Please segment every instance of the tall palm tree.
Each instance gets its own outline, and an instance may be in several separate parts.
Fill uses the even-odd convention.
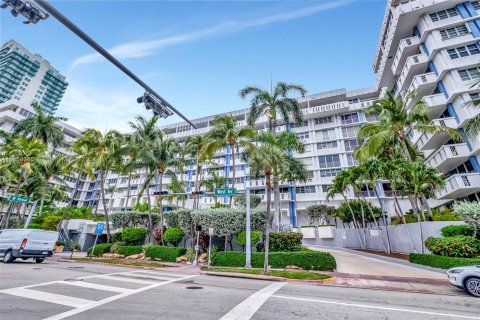
[[[175,173],[171,171],[167,171],[167,175],[170,179],[170,183],[166,186],[167,188],[172,194],[168,194],[170,195],[166,197],[171,201],[175,199],[177,208],[179,205],[179,200],[183,201],[182,202],[182,206],[184,209],[185,205],[185,202],[187,198],[187,195],[185,194],[186,190],[187,182],[185,181],[181,178],[179,179]]]
[[[410,102],[415,96],[415,92],[403,96],[395,97],[388,91],[386,97],[375,101],[371,106],[364,110],[366,114],[379,114],[379,122],[366,124],[360,129],[358,137],[364,140],[362,144],[356,151],[355,155],[362,163],[372,157],[385,155],[392,160],[396,155],[400,154],[406,159],[410,161],[414,161],[418,155],[416,148],[407,137],[407,133],[414,130],[423,133],[444,132],[454,139],[462,139],[459,132],[450,128],[431,124],[427,114],[427,107],[423,101],[419,101],[409,110],[407,108]]]
[[[49,114],[43,111],[41,107],[37,102],[32,105],[36,112],[34,116],[25,119],[18,123],[14,130],[14,134],[19,134],[41,140],[46,144],[51,144],[55,148],[61,145],[64,139],[64,136],[61,129],[56,124],[57,121],[66,121],[67,118],[55,116]]]
[[[196,172],[194,188],[196,192],[200,190],[200,178],[202,174],[204,164],[207,159],[211,157],[211,154],[205,152],[205,147],[208,142],[208,137],[204,136],[196,135],[197,136],[189,137],[185,142],[185,148],[187,149],[190,156],[192,158],[195,160],[195,166]],[[198,208],[199,202],[198,197],[194,197],[194,203],[193,208]]]
[[[58,184],[64,186],[68,186],[63,178],[66,173],[65,168],[66,170],[68,158],[64,156],[53,156],[51,155],[41,160],[36,164],[36,169],[38,173],[41,178],[42,183],[41,188],[41,197],[39,210],[40,214],[42,212],[45,199],[49,186],[49,181],[53,180]]]
[[[105,194],[105,188],[106,176],[111,169],[118,163],[127,150],[123,144],[123,138],[121,134],[114,130],[108,131],[104,134],[95,129],[87,129],[75,143],[80,147],[84,147],[87,151],[87,157],[91,163],[91,166],[97,170],[99,174],[100,182],[101,200],[103,207],[105,216],[107,235],[107,242],[110,242],[110,235],[109,216]]]
[[[286,157],[283,151],[275,145],[265,143],[254,149],[249,155],[249,160],[251,171],[256,177],[261,171],[265,176],[266,202],[266,213],[265,236],[265,249],[264,268],[264,272],[268,272],[269,237],[271,220],[271,214],[270,210],[271,204],[271,177],[278,174],[277,170],[282,162],[284,162]]]
[[[236,125],[236,119],[231,115],[223,115],[219,116],[216,116],[213,122],[213,129],[208,134],[209,141],[205,147],[205,151],[208,153],[213,154],[218,150],[224,149],[226,145],[229,145],[231,149],[232,165],[232,178],[231,183],[233,188],[235,185],[236,171],[235,156],[240,153],[240,147],[250,151],[255,145],[250,141],[256,136],[256,130],[252,127],[248,126],[239,129]],[[233,197],[230,197],[230,205],[231,207]],[[228,182],[228,177],[226,177]]]

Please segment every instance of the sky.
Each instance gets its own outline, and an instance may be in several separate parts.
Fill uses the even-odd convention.
[[[186,116],[191,119],[248,107],[248,102],[238,97],[238,91],[249,84],[269,88],[271,82],[283,81],[303,85],[310,94],[341,88],[350,90],[373,86],[375,82],[372,66],[384,11],[387,0],[264,1],[111,1],[95,0],[79,1],[51,0],[55,7],[111,53]],[[0,10],[0,43],[14,39],[31,51],[44,57],[67,78],[69,86],[56,114],[69,118],[69,123],[81,129],[93,127],[102,130],[115,129],[125,132],[129,129],[128,123],[137,115],[152,116],[135,99],[143,94],[143,89],[106,60],[96,54],[94,50],[52,17],[35,25],[24,25],[20,17],[15,18],[6,10]],[[177,115],[160,121],[161,125],[177,122],[181,120]]]

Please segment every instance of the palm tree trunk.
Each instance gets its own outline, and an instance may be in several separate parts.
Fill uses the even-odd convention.
[[[380,206],[382,211],[382,219],[384,223],[386,235],[387,245],[387,253],[390,254],[391,250],[391,246],[389,233],[388,228],[388,222],[385,216],[386,212],[388,214],[387,210],[385,210],[384,205],[384,204],[381,200],[377,191],[375,187],[371,188],[373,189]]]
[[[110,231],[109,220],[108,209],[105,200],[105,191],[104,187],[105,181],[105,173],[103,169],[101,171],[100,169],[101,193],[102,201],[103,205],[106,225],[107,235],[107,243],[111,242],[110,241]]]
[[[279,223],[280,219],[280,196],[279,183],[279,179],[277,175],[273,176],[274,199],[274,231],[277,232],[279,231],[280,227]]]
[[[373,210],[371,206],[369,205],[367,205],[368,208],[372,217],[373,218],[375,223],[375,228],[376,226],[377,230],[380,230],[380,227],[378,221],[375,216],[373,212]],[[385,245],[383,238],[381,237],[382,246],[383,246],[385,252],[388,253],[389,253],[389,251]],[[362,193],[361,195],[362,199],[362,200],[366,202],[364,203],[368,203]],[[383,216],[383,211],[382,214]]]
[[[264,273],[267,273],[269,264],[268,262],[269,248],[269,242],[270,224],[271,214],[270,210],[271,204],[271,176],[270,174],[266,174],[266,202],[267,200],[266,209],[266,215],[265,234],[264,255]]]
[[[41,199],[40,203],[39,214],[41,214],[43,210],[44,202],[46,195],[46,186],[44,185],[42,189],[43,189],[42,192]]]
[[[417,220],[419,224],[420,232],[421,248],[421,252],[423,255],[424,251],[424,237],[423,233],[422,220],[420,214],[417,214]],[[420,210],[418,206],[418,197],[415,195],[414,194],[415,205],[417,209],[418,212],[420,212]]]
[[[79,178],[80,178],[80,175],[78,174],[76,179],[73,193],[66,208],[63,213],[61,217],[61,219],[57,227],[57,232],[59,232],[60,233],[63,222],[69,210],[73,205],[74,197],[77,190]]]
[[[196,168],[195,185],[195,192],[197,192],[198,194],[199,188],[199,177],[200,173],[199,166],[199,156],[197,153],[196,160]],[[193,207],[194,209],[198,208],[198,195],[196,195],[195,197],[194,195],[194,200]]]
[[[347,198],[343,192],[341,192],[343,199],[344,197],[345,202],[347,205],[352,216],[352,222],[355,230],[355,223],[356,221],[354,213],[352,208]],[[359,241],[361,245],[362,249],[365,249],[363,244],[359,233],[357,228],[357,232],[356,233]]]
[[[402,210],[397,197],[395,188],[392,188],[393,193],[394,197],[395,204],[396,204],[398,209],[401,216],[401,219],[404,225],[408,235],[410,241],[412,246],[415,253],[417,252],[414,242],[409,230]]]
[[[131,191],[130,189],[131,187],[132,171],[130,171],[129,174],[127,186],[127,196],[126,201],[124,207],[124,211],[127,211],[128,205],[130,199]]]
[[[163,199],[162,195],[159,195],[159,205],[160,225],[160,231],[161,241],[162,245],[164,245],[163,232],[164,221],[163,208],[163,202],[162,204]],[[162,191],[163,183],[163,172],[159,172],[159,186],[160,192]]]
[[[430,206],[428,202],[428,199],[422,193],[421,198],[421,200],[425,208],[426,208],[428,213],[429,221],[433,221],[433,214]]]
[[[147,188],[146,186],[147,195],[148,213],[149,233],[149,242],[151,243],[153,239],[153,230],[152,211],[151,201],[150,190],[150,171],[151,170],[147,169],[147,179],[146,183],[148,183]]]
[[[232,188],[235,188],[236,171],[235,170],[235,146],[231,144],[230,143],[231,148],[232,164],[232,177],[233,175],[232,182]],[[233,198],[231,195],[229,201],[229,206],[232,207],[233,202]]]

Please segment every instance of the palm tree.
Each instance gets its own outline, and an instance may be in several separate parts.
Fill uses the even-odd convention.
[[[253,173],[257,176],[261,171],[265,176],[266,202],[267,200],[266,209],[265,240],[264,272],[268,272],[269,237],[271,218],[270,208],[271,206],[271,177],[279,173],[276,171],[285,160],[285,155],[281,149],[274,145],[265,143],[254,149],[249,155],[249,159],[251,171]]]
[[[172,194],[166,197],[171,201],[176,200],[176,206],[178,207],[179,200],[183,201],[182,202],[182,206],[184,209],[185,205],[185,202],[187,198],[187,195],[183,193],[187,192],[186,191],[187,182],[182,179],[178,179],[177,175],[173,172],[171,171],[167,171],[167,175],[170,179],[170,183],[166,186],[167,188]]]
[[[454,139],[462,139],[459,132],[450,128],[431,124],[426,112],[427,108],[423,101],[419,101],[409,110],[407,108],[410,102],[415,96],[415,92],[395,98],[390,92],[387,92],[387,97],[376,100],[372,105],[365,110],[365,114],[379,114],[379,122],[366,124],[360,129],[358,137],[364,139],[362,144],[356,151],[355,155],[362,163],[372,157],[385,155],[392,160],[397,154],[400,154],[409,161],[414,161],[418,155],[416,148],[407,137],[407,133],[411,132],[414,130],[421,133],[427,133],[444,132]]]
[[[210,171],[209,173],[209,177],[206,179],[202,181],[201,186],[205,187],[208,192],[214,192],[214,190],[218,188],[222,188],[227,182],[228,184],[228,179],[229,178],[220,176],[219,174],[214,171]],[[217,204],[217,198],[214,194],[213,198],[214,197],[215,204]]]
[[[195,188],[195,191],[199,191],[200,187],[200,178],[202,174],[204,162],[212,155],[206,152],[205,151],[205,147],[208,143],[208,137],[204,136],[196,135],[197,136],[189,137],[185,142],[185,146],[191,158],[195,159],[195,166],[196,172],[194,188]],[[193,208],[198,208],[199,202],[197,196],[194,200]]]
[[[63,117],[59,117],[48,114],[44,112],[39,104],[35,103],[32,106],[36,112],[34,116],[24,119],[14,128],[14,134],[22,134],[26,136],[41,140],[46,144],[51,144],[55,148],[61,145],[64,139],[64,136],[61,129],[56,124],[57,121],[66,121],[67,119]]]
[[[40,214],[42,212],[46,194],[49,187],[49,183],[52,179],[57,183],[63,186],[67,185],[63,178],[64,174],[66,174],[65,168],[66,168],[68,158],[64,156],[53,156],[51,155],[48,157],[40,160],[36,165],[36,169],[38,173],[41,178],[42,183],[41,188],[41,197],[39,210]]]
[[[95,129],[87,129],[75,143],[80,147],[84,147],[87,151],[87,157],[91,163],[91,167],[95,168],[99,173],[101,197],[105,216],[107,235],[107,242],[110,242],[110,236],[109,215],[105,195],[105,189],[106,175],[121,158],[127,149],[123,146],[123,138],[120,133],[112,129],[104,134]]]
[[[237,128],[236,123],[236,119],[231,115],[223,115],[219,116],[216,116],[213,122],[213,129],[208,134],[209,141],[205,147],[205,151],[208,153],[213,154],[218,150],[224,149],[226,145],[229,145],[231,149],[232,165],[232,178],[231,183],[233,188],[235,185],[236,172],[235,155],[240,153],[239,149],[241,147],[247,150],[251,150],[254,146],[251,141],[256,135],[256,130],[252,127],[249,126],[241,128]],[[232,204],[232,197],[230,197],[230,207]],[[226,177],[228,184],[228,177]]]

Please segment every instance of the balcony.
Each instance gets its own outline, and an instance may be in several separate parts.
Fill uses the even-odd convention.
[[[448,172],[467,160],[470,152],[466,143],[461,143],[457,144],[449,145],[444,145],[427,159],[427,164],[432,167],[436,168],[442,172]]]
[[[430,118],[438,118],[444,111],[446,107],[447,100],[444,94],[440,93],[441,94],[436,94],[423,97],[422,101],[426,104],[427,108],[427,113]]]
[[[398,91],[400,92],[405,91],[414,75],[418,74],[422,72],[426,69],[428,62],[427,56],[424,54],[420,54],[408,57],[403,68],[401,73],[399,77],[398,86]]]
[[[408,92],[416,91],[419,97],[431,94],[435,88],[437,84],[436,83],[436,77],[435,73],[431,73],[421,74],[414,77],[412,81],[408,90]]]
[[[452,176],[447,179],[445,188],[441,190],[437,193],[437,199],[454,199],[466,196],[472,193],[480,190],[480,173],[465,173],[463,174],[457,174]]]
[[[437,132],[431,133],[422,134],[417,142],[417,147],[418,145],[419,150],[423,151],[428,150],[437,149],[448,141],[450,138],[447,133],[443,132]],[[435,125],[440,126],[452,128],[456,128],[457,124],[455,118],[452,117],[448,118],[443,118],[434,120],[430,123]]]
[[[393,73],[396,75],[398,75],[407,58],[417,52],[420,41],[418,37],[414,36],[409,38],[403,39],[400,42],[391,68]]]

